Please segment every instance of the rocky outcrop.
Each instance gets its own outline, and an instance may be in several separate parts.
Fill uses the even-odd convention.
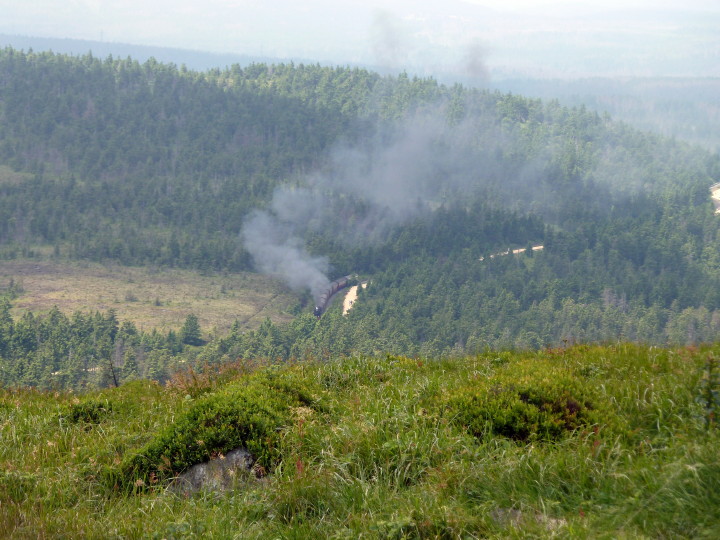
[[[169,489],[178,493],[191,493],[203,490],[219,491],[230,489],[240,476],[252,470],[255,460],[251,453],[243,448],[238,448],[207,462],[194,465],[175,479]]]

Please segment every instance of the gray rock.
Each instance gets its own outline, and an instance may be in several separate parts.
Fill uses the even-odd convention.
[[[178,476],[168,488],[177,493],[193,493],[201,490],[220,491],[230,489],[237,480],[252,469],[255,459],[253,455],[244,448],[239,448],[204,463],[196,464]]]
[[[522,528],[523,525],[533,520],[537,523],[541,525],[546,529],[553,532],[567,525],[566,520],[562,519],[552,518],[540,513],[531,513],[523,512],[519,510],[510,508],[498,508],[490,511],[490,516],[498,525],[505,526],[511,526],[515,528]]]

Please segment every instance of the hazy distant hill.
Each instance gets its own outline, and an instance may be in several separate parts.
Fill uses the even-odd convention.
[[[56,53],[73,55],[77,56],[91,53],[96,57],[103,59],[111,55],[116,58],[123,59],[129,57],[141,62],[154,58],[160,62],[176,64],[178,66],[185,65],[188,69],[201,70],[216,68],[223,68],[233,64],[248,65],[252,63],[269,62],[279,62],[285,59],[239,54],[226,54],[195,50],[153,46],[137,45],[125,43],[43,37],[0,34],[0,47],[10,46],[18,50],[51,51]]]
[[[720,82],[717,78],[677,77],[594,77],[555,79],[549,78],[521,77],[517,72],[512,79],[501,71],[487,79],[467,76],[459,72],[452,75],[440,73],[436,76],[441,82],[452,83],[478,84],[545,100],[558,99],[566,106],[587,106],[599,112],[606,112],[639,128],[688,141],[712,150],[718,150],[720,145]],[[195,70],[222,68],[235,64],[245,66],[255,63],[314,63],[311,59],[274,57],[210,52],[196,50],[95,41],[0,34],[0,47],[9,46],[21,50],[52,51],[63,54],[82,55],[90,52],[101,60],[111,55],[116,58],[131,58],[143,62],[151,58]],[[358,65],[364,68],[389,72],[387,68]]]
[[[586,106],[594,110],[609,113],[613,118],[624,121],[638,128],[687,141],[715,151],[720,150],[720,78],[714,77],[701,78],[681,77],[620,77],[616,78],[554,79],[512,79],[495,81],[491,85],[501,90],[544,99],[557,99],[567,106]]]

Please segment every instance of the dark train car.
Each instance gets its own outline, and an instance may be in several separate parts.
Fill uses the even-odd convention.
[[[348,275],[332,282],[326,291],[323,292],[318,299],[317,304],[314,309],[314,314],[316,317],[320,318],[327,308],[327,307],[332,296],[342,289],[348,286],[353,276]]]

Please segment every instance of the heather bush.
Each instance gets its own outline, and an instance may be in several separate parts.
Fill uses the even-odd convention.
[[[445,412],[454,423],[466,429],[473,435],[481,439],[497,435],[520,441],[557,440],[576,429],[613,423],[613,415],[599,395],[586,380],[575,375],[565,367],[553,366],[550,362],[535,361],[515,364],[509,369],[501,369],[492,376],[474,381],[460,388],[445,399]]]
[[[65,407],[59,414],[60,418],[72,424],[97,424],[104,420],[113,410],[113,403],[106,399],[89,399],[87,400],[78,402]]]
[[[120,485],[141,487],[156,484],[173,477],[194,465],[222,455],[231,450],[242,447],[248,450],[254,457],[258,466],[268,469],[280,460],[278,449],[281,430],[290,424],[294,407],[320,407],[306,383],[288,374],[280,376],[269,370],[259,376],[242,379],[198,400],[172,424],[168,426],[151,442],[134,454],[125,458],[119,468],[119,477],[114,470],[109,479]]]

